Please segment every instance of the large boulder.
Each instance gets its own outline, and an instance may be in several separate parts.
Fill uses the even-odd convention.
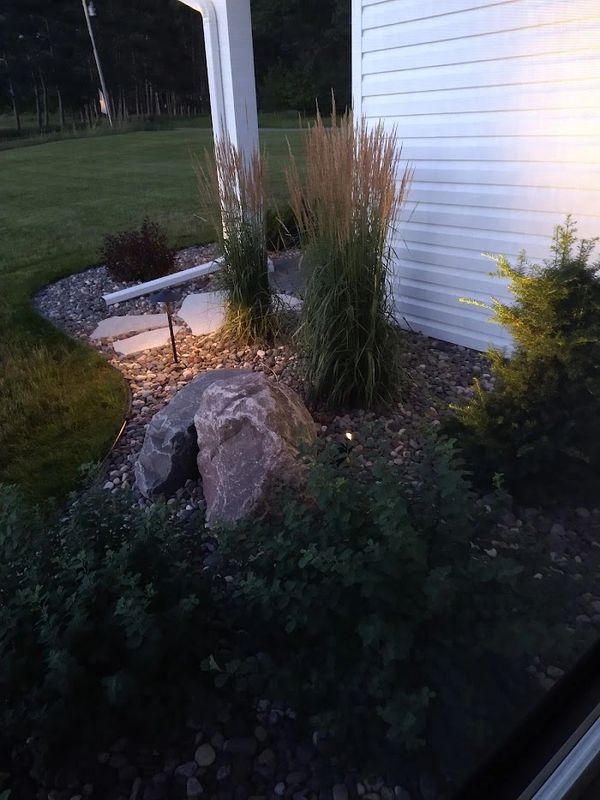
[[[231,378],[236,375],[251,375],[247,370],[211,370],[199,376],[178,391],[169,403],[154,416],[147,428],[142,450],[135,466],[136,485],[144,496],[149,497],[159,494],[171,494],[186,483],[187,479],[198,479],[198,468],[197,464],[198,446],[194,418],[199,406],[203,394],[216,378]]]
[[[256,372],[244,375],[227,376],[220,374],[203,392],[194,418],[198,439],[198,464],[206,505],[206,520],[209,525],[234,523],[263,505],[275,480],[297,481],[300,476],[296,450],[301,443],[308,444],[315,438],[315,427],[311,416],[295,392],[285,385],[268,379],[264,374]]]

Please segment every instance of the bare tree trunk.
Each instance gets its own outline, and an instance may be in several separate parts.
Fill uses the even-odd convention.
[[[34,91],[36,114],[37,124],[38,130],[41,134],[42,130],[42,115],[40,102],[39,91],[38,87],[37,82],[34,77]]]
[[[60,88],[57,88],[57,92],[58,110],[59,118],[60,130],[63,131],[65,122],[64,117],[64,112],[62,98],[62,94]]]
[[[11,102],[15,124],[18,133],[22,132],[21,131],[21,122],[15,95],[14,88],[11,78],[9,76],[8,81],[9,94]]]
[[[39,77],[42,90],[42,105],[43,113],[44,129],[48,131],[49,125],[49,118],[48,97],[47,88],[45,80],[42,71],[38,70]]]

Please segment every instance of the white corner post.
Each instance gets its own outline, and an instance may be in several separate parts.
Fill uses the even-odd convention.
[[[256,93],[250,5],[250,0],[179,0],[202,15],[207,63],[214,141],[228,139],[248,160],[259,147]]]

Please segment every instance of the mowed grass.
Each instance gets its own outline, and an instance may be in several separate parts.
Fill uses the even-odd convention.
[[[99,250],[104,234],[137,226],[146,215],[164,224],[173,245],[179,247],[208,241],[209,228],[197,215],[198,202],[190,154],[213,146],[210,130],[158,131],[69,140],[0,151],[0,482],[18,483],[37,498],[61,496],[78,482],[81,465],[101,459],[120,428],[126,408],[127,392],[122,378],[97,352],[64,336],[32,311],[31,296],[46,283],[99,262]],[[265,132],[261,138],[268,155],[274,195],[280,200],[284,195],[288,143],[296,150],[302,133]]]

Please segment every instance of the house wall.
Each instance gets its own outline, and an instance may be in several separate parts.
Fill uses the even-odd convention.
[[[514,258],[524,247],[535,260],[547,257],[552,228],[572,212],[582,236],[600,235],[600,0],[353,0],[353,87],[355,112],[373,122],[381,118],[397,138],[415,171],[414,182],[394,239],[396,258],[394,285],[398,318],[427,334],[478,349],[508,343],[501,330],[489,322],[489,312],[460,302],[460,297],[489,301],[490,295],[508,297],[504,284],[488,275],[495,265],[482,252],[501,253]]]

